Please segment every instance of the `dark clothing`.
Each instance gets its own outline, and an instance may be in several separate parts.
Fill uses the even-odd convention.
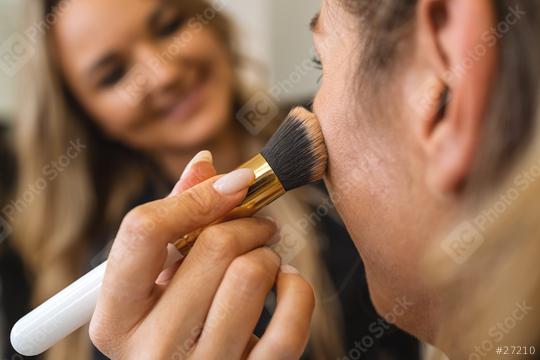
[[[419,358],[419,344],[415,339],[392,327],[377,327],[379,319],[369,299],[363,266],[356,249],[343,226],[329,215],[321,218],[317,229],[320,234],[326,234],[327,241],[322,246],[322,252],[336,291],[333,298],[320,300],[324,302],[338,298],[342,308],[345,324],[343,344],[346,352],[340,359],[402,359],[413,360]],[[3,359],[23,359],[11,347],[9,340],[9,332],[14,323],[29,310],[30,288],[28,279],[21,260],[8,241],[4,241],[0,246],[0,275],[3,327]],[[7,159],[3,158],[0,164],[2,168],[1,177],[12,181],[13,168],[10,168]],[[255,332],[260,335],[268,323],[271,315],[265,310]],[[132,205],[154,200],[156,192],[149,191]],[[9,181],[1,183],[0,191],[9,187]],[[106,359],[95,349],[95,359]],[[374,341],[365,342],[366,337]],[[309,352],[303,358],[309,359]]]

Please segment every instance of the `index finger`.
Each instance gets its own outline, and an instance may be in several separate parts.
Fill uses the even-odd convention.
[[[212,177],[216,176],[216,171],[213,165],[213,159],[211,153],[207,151],[203,151],[196,155],[196,156],[185,169],[180,180],[175,185],[169,197],[175,196],[196,185]],[[173,263],[172,267],[166,265],[167,268],[161,272],[156,282],[160,285],[166,285],[176,271],[182,260],[176,260],[177,256],[175,253],[172,260],[167,259],[168,263]],[[175,252],[174,246],[172,244],[168,247],[174,248],[169,250]],[[195,161],[197,158],[203,161]],[[178,258],[182,255],[178,254]]]
[[[225,188],[226,192],[216,190],[214,184],[218,177],[210,179],[178,195],[149,203],[136,208],[125,217],[111,251],[97,308],[109,319],[114,318],[117,322],[128,321],[127,326],[132,326],[134,321],[138,321],[134,315],[147,309],[157,278],[163,267],[167,254],[167,244],[174,241],[188,233],[222,218],[242,201],[254,177],[253,171],[241,168],[223,177],[222,180],[233,179],[235,183],[231,186]]]

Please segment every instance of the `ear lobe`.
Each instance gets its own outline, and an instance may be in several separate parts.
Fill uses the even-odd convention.
[[[494,8],[490,0],[420,0],[417,9],[417,17],[418,55],[429,76],[436,78],[449,90],[450,97],[446,103],[445,111],[441,112],[440,104],[434,102],[423,120],[423,146],[426,157],[426,175],[428,184],[433,191],[440,193],[454,193],[460,190],[471,172],[480,146],[484,119],[489,101],[491,82],[496,69],[496,48],[483,42],[485,33],[495,24]],[[471,56],[481,48],[482,56]]]

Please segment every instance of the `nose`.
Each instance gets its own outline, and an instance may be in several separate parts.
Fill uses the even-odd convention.
[[[161,53],[157,47],[148,46],[145,48],[141,49],[140,58],[141,63],[143,63],[149,72],[149,83],[150,87],[149,91],[149,95],[166,93],[178,85],[180,78],[180,70],[178,64],[175,63],[174,59],[165,53]]]

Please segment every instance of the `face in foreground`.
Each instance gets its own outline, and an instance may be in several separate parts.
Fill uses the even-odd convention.
[[[483,33],[494,23],[490,1],[451,1],[437,2],[418,0],[414,30],[407,40],[408,50],[394,60],[394,66],[376,70],[364,68],[363,48],[369,35],[366,29],[361,28],[359,17],[343,7],[340,1],[324,0],[319,16],[312,23],[314,43],[323,67],[323,80],[314,102],[314,110],[320,120],[328,148],[330,160],[326,183],[365,263],[370,293],[378,312],[404,329],[425,340],[431,341],[444,314],[444,294],[430,289],[425,282],[421,262],[424,252],[453,227],[454,218],[462,211],[463,196],[459,189],[470,173],[478,148],[482,130],[480,125],[489,99],[489,84],[495,70],[495,49],[490,49],[467,73],[452,77],[447,76],[449,69],[463,61],[468,49],[476,46]],[[453,98],[441,112],[440,101],[419,101],[424,98],[439,100],[446,89]]]
[[[78,0],[71,2],[54,27],[55,49],[65,78],[76,98],[104,132],[114,139],[134,148],[149,152],[190,149],[217,136],[230,120],[233,86],[233,68],[227,48],[206,24],[214,19],[201,19],[197,22],[188,11],[166,1],[136,0]]]

